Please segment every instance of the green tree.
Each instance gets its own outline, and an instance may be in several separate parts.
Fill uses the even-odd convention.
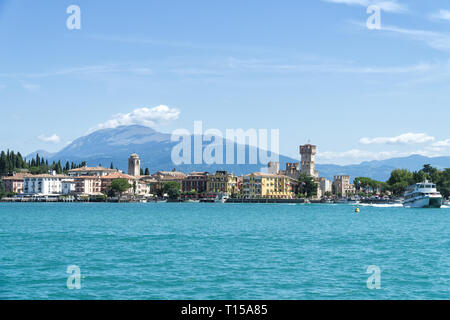
[[[57,174],[62,174],[63,170],[62,169],[61,163],[62,162],[58,161],[55,166],[55,170]]]
[[[0,175],[9,175],[18,170],[28,168],[28,163],[27,165],[26,161],[18,151],[17,155],[14,151],[7,150],[5,153],[5,151],[1,151],[0,156]]]
[[[389,188],[394,194],[398,196],[403,194],[407,187],[415,183],[414,174],[405,169],[395,169],[397,170],[393,170],[389,179],[387,182]]]
[[[132,186],[128,181],[127,179],[120,178],[112,181],[111,184],[110,188],[113,193],[115,194],[119,194],[119,201],[122,196],[123,192],[124,192],[130,189]]]
[[[150,174],[149,170],[150,169],[146,168],[145,169],[144,175],[149,176]]]
[[[308,195],[307,196],[307,197],[311,197],[317,195],[317,191],[318,185],[315,181],[314,178],[309,175],[303,173],[299,176],[298,180],[299,186],[299,193]]]
[[[439,180],[437,183],[438,189],[442,194],[444,197],[448,199],[450,196],[450,168],[447,168],[443,171],[441,171]]]
[[[170,200],[178,200],[181,194],[181,188],[180,183],[173,181],[169,181],[171,182],[166,182],[163,186],[162,191],[163,193],[167,193]]]

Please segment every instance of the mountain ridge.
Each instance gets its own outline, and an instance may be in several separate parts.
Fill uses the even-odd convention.
[[[174,146],[180,143],[171,141],[171,135],[158,132],[151,128],[137,125],[133,125],[107,129],[101,129],[76,139],[72,143],[55,153],[49,153],[44,150],[39,150],[26,156],[29,159],[38,153],[49,161],[74,162],[78,163],[85,161],[90,166],[102,165],[109,166],[111,162],[119,169],[126,171],[128,156],[133,153],[138,153],[141,158],[141,167],[148,167],[151,172],[176,169],[187,173],[193,171],[204,171],[213,172],[219,170],[225,170],[240,175],[260,171],[268,165],[264,163],[239,165],[215,164],[209,165],[205,164],[197,165],[173,165],[171,158],[171,152]],[[407,157],[382,160],[364,161],[359,164],[344,165],[328,164],[315,164],[320,176],[333,180],[333,175],[349,175],[353,178],[363,176],[382,181],[386,181],[389,177],[392,170],[399,168],[406,169],[413,171],[421,169],[424,164],[430,164],[441,169],[450,167],[450,157],[446,156],[432,158],[419,155],[412,155]],[[280,168],[284,170],[286,162],[299,162],[299,160],[279,154]],[[258,148],[246,146],[246,158],[247,162],[250,151],[260,153]],[[209,144],[204,142],[203,149]],[[226,152],[224,147],[224,157]],[[237,155],[235,154],[235,164]]]

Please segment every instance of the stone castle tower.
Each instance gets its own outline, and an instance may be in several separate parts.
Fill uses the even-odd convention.
[[[140,176],[140,160],[139,156],[135,153],[133,153],[128,160],[128,174],[131,176],[137,177]]]
[[[307,145],[300,146],[301,162],[301,173],[302,173],[318,178],[318,173],[315,169],[315,156],[317,151],[317,147],[314,145],[307,144]]]

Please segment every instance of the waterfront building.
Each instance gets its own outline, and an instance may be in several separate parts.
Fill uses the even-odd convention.
[[[315,156],[317,151],[317,147],[315,145],[307,144],[306,145],[300,146],[301,164],[301,173],[317,178],[319,177],[318,173],[319,172],[315,170]]]
[[[23,193],[27,195],[46,196],[62,195],[62,181],[71,178],[65,175],[58,175],[54,172],[51,174],[43,174],[24,177]]]
[[[207,190],[208,174],[208,172],[191,172],[187,177],[182,180],[182,192],[186,193],[190,192],[194,192],[197,194],[197,198],[203,198]]]
[[[286,169],[278,172],[277,174],[279,174],[287,176],[293,179],[298,179],[299,175],[300,175],[299,164],[300,163],[286,163]]]
[[[160,183],[157,179],[152,176],[141,176],[139,179],[139,181],[141,185],[145,185],[145,187],[147,190],[147,194],[150,195],[156,195],[161,185]]]
[[[138,180],[137,183],[136,195],[140,196],[147,197],[151,195],[151,186],[148,184]]]
[[[242,195],[243,189],[243,176],[239,176],[241,177],[237,177],[237,185],[235,193],[236,193],[240,195]]]
[[[327,193],[332,193],[333,187],[332,188],[332,183],[331,181],[327,179],[322,177],[323,178],[319,178],[319,185],[321,192],[322,196],[323,196]]]
[[[187,175],[181,172],[176,171],[176,169],[171,170],[173,171],[159,171],[151,176],[159,182],[159,188],[163,188],[161,187],[167,182],[169,182],[174,181],[179,183],[180,185],[180,190],[181,192],[182,184],[183,180],[187,177]]]
[[[96,167],[88,167],[87,166],[80,168],[72,169],[68,171],[68,175],[72,177],[87,176],[98,176],[100,177],[108,175],[116,172],[120,172],[116,169],[108,169],[100,166]]]
[[[243,180],[242,193],[244,198],[252,199],[257,198],[286,199],[292,199],[294,196],[294,185],[296,181],[288,176],[282,175],[259,173],[254,173],[243,176]]]
[[[17,173],[12,176],[4,177],[2,180],[4,181],[5,191],[8,193],[14,193],[19,194],[23,193],[24,182],[24,178],[31,175],[27,173]]]
[[[128,175],[135,177],[139,177],[140,175],[140,160],[139,156],[135,153],[133,153],[128,160]]]
[[[226,171],[218,171],[214,174],[208,175],[207,180],[207,192],[210,196],[214,196],[220,194],[229,194],[227,195],[236,194],[238,191],[237,178],[234,174],[230,174]]]
[[[350,183],[350,176],[346,175],[339,175],[334,177],[333,188],[333,193],[336,195],[341,195],[345,197],[355,194],[356,190],[354,185]]]
[[[74,193],[75,191],[75,183],[74,179],[65,179],[61,181],[62,187],[62,194],[65,195],[70,195]]]
[[[101,177],[97,176],[82,176],[74,178],[75,185],[75,189],[74,193],[78,195],[87,195],[89,196],[102,195],[102,181]]]
[[[129,195],[133,195],[134,193],[134,189],[138,187],[138,182],[137,184],[138,179],[132,176],[120,172],[116,172],[103,177],[102,175],[101,180],[101,192],[103,193],[107,193],[110,189],[113,180],[120,179],[126,179],[131,186],[130,189],[123,193]]]

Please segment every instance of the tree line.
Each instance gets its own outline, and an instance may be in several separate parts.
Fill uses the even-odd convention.
[[[389,179],[385,182],[378,181],[364,177],[357,177],[354,181],[357,191],[365,190],[370,187],[373,190],[379,190],[383,192],[389,191],[390,192],[397,196],[401,196],[409,186],[428,180],[436,184],[438,189],[445,198],[450,197],[450,168],[440,170],[427,164],[420,170],[411,172],[405,169],[396,169],[392,171]]]
[[[58,174],[67,173],[69,170],[79,168],[86,166],[86,162],[76,163],[67,161],[64,165],[59,161],[54,161],[50,162],[46,159],[38,154],[33,158],[27,161],[21,154],[20,152],[14,153],[16,152],[8,150],[6,152],[1,150],[0,157],[0,175],[5,176],[11,175],[15,172],[26,170],[32,174],[44,174],[50,171],[54,171]]]

